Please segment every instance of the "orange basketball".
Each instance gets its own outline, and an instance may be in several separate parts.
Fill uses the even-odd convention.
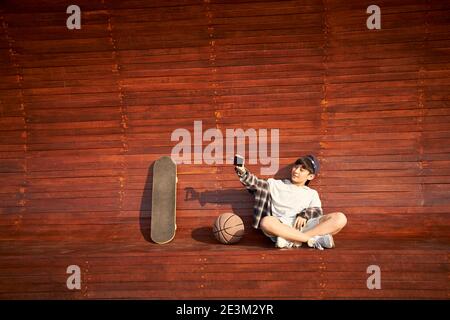
[[[242,219],[234,213],[224,213],[217,218],[213,226],[213,233],[216,239],[220,242],[224,244],[232,244],[237,242],[243,237],[244,233],[244,225]]]

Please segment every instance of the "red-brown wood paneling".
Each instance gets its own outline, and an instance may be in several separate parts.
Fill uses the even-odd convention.
[[[368,30],[366,25],[368,1],[318,0],[297,1],[227,0],[123,1],[76,1],[82,12],[81,30],[66,29],[67,7],[73,3],[65,0],[21,1],[5,0],[0,6],[0,299],[78,299],[113,298],[182,299],[245,298],[249,299],[394,298],[449,299],[450,113],[449,103],[450,67],[450,5],[440,0],[383,0],[376,3],[381,9],[381,30]],[[337,248],[321,252],[313,249],[275,250],[269,240],[251,227],[252,197],[241,186],[230,164],[182,164],[178,166],[177,233],[175,240],[166,246],[149,242],[152,174],[152,163],[161,156],[170,154],[175,144],[170,134],[179,127],[193,132],[194,121],[202,120],[203,129],[280,129],[280,177],[297,157],[313,152],[321,159],[321,173],[310,185],[319,191],[326,213],[341,211],[348,216],[348,225],[336,238]],[[219,245],[211,235],[211,225],[219,214],[234,211],[245,220],[247,232],[242,242],[232,246]],[[68,290],[66,267],[78,264],[82,273],[82,290]],[[369,290],[366,285],[369,265],[379,265],[382,272],[382,290]],[[247,165],[255,173],[260,174],[261,163]],[[188,190],[197,192],[199,198],[187,198]]]

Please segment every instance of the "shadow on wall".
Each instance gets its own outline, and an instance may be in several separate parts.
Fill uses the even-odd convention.
[[[290,179],[291,175],[291,170],[293,166],[293,164],[289,164],[279,169],[275,175],[272,177],[275,179],[281,180],[284,179]]]
[[[152,174],[154,165],[154,161],[148,169],[140,206],[140,215],[139,217],[140,231],[144,239],[148,242],[153,243],[150,236],[151,218],[152,194]]]
[[[185,187],[185,196],[184,201],[198,201],[202,208],[205,204],[210,203],[230,204],[232,207],[234,213],[240,215],[241,210],[239,204],[236,200],[245,188],[243,185],[242,189],[225,189],[209,190],[202,192],[197,192],[194,188],[190,187]],[[279,179],[285,179],[290,177],[290,173],[292,166],[291,164],[280,169],[272,178]],[[236,175],[236,180],[240,179]],[[253,203],[253,198],[249,199]]]
[[[209,190],[202,192],[197,192],[194,188],[188,187],[185,190],[185,196],[184,201],[198,201],[202,207],[207,203],[211,203],[230,204],[234,213],[242,217],[246,215],[248,209],[242,208],[241,201],[235,201],[240,198],[245,189],[243,186],[242,189],[229,189]],[[150,236],[151,220],[152,192],[152,174],[154,165],[154,161],[148,169],[140,206],[140,215],[139,217],[140,231],[144,239],[148,242],[153,243]],[[207,234],[211,234],[209,227],[203,227],[193,231],[192,235],[194,239],[209,243],[216,243],[214,238],[211,236],[204,236]],[[292,165],[282,167],[273,177],[276,179],[284,179],[290,177],[290,172]],[[254,200],[252,196],[248,196],[248,200],[253,205]],[[248,208],[248,205],[243,206]]]
[[[203,208],[207,203],[230,204],[232,212],[243,218],[247,235],[238,243],[241,245],[263,247],[272,247],[273,245],[272,241],[266,237],[260,232],[252,227],[253,217],[248,215],[248,209],[249,203],[253,206],[254,199],[252,195],[248,194],[248,198],[242,201],[242,194],[245,193],[245,187],[238,189],[226,189],[210,190],[199,192],[191,187],[186,187],[184,201],[197,201]],[[210,226],[197,228],[192,231],[192,238],[197,241],[209,244],[218,244],[212,233],[212,221]],[[293,165],[288,165],[278,171],[273,178],[278,179],[284,179],[290,177],[290,171]],[[242,206],[243,201],[249,201]],[[249,237],[249,233],[253,234]]]

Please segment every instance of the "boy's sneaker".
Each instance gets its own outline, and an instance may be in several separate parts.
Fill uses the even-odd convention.
[[[292,248],[294,245],[294,243],[285,239],[281,237],[277,237],[276,244],[275,242],[275,247],[280,248]]]
[[[322,250],[326,248],[330,249],[335,247],[334,241],[332,235],[328,234],[321,236],[315,236],[309,239],[308,241],[308,245],[309,247],[313,247],[317,249]]]

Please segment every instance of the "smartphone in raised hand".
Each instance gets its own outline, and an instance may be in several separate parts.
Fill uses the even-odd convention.
[[[244,163],[244,158],[241,156],[237,154],[236,154],[234,158],[234,165],[239,167],[243,167]]]

